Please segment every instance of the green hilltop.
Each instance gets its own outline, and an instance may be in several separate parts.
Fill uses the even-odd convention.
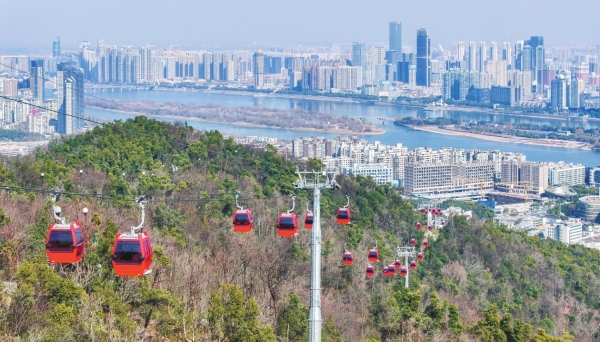
[[[99,126],[87,133],[54,141],[45,149],[28,156],[6,159],[0,166],[0,186],[13,188],[0,192],[0,273],[4,281],[0,295],[0,340],[13,341],[307,341],[310,273],[310,232],[301,225],[296,239],[279,238],[275,229],[278,213],[291,208],[290,194],[296,194],[296,210],[301,218],[312,194],[293,188],[296,169],[319,169],[320,161],[296,162],[280,158],[273,147],[255,148],[240,145],[216,131],[198,132],[184,123],[170,124],[140,117]],[[323,262],[322,291],[323,341],[599,341],[600,303],[600,252],[576,245],[566,245],[511,231],[488,220],[451,217],[425,250],[425,258],[411,274],[409,288],[405,290],[402,276],[381,277],[382,262],[376,263],[376,277],[365,278],[366,252],[377,244],[383,263],[392,264],[396,247],[414,237],[420,245],[425,235],[413,227],[425,217],[394,189],[376,185],[371,178],[338,176],[342,191],[322,191]],[[149,231],[154,250],[153,274],[143,278],[117,278],[112,271],[110,256],[115,233],[140,223],[140,212],[133,199],[147,194],[145,229]],[[58,201],[67,220],[80,220],[86,240],[85,256],[78,264],[53,267],[46,264],[45,236],[52,219],[50,194],[39,190],[59,190],[65,192]],[[235,234],[231,222],[238,190],[240,204],[253,209],[255,221],[252,233]],[[346,204],[346,195],[350,196],[353,224],[340,227],[333,217],[337,208]],[[354,265],[345,267],[340,260],[344,247],[354,253]],[[90,208],[88,216],[81,213],[82,207]]]

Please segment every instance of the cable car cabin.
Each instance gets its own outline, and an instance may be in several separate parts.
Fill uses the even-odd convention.
[[[402,262],[399,260],[395,260],[394,264],[395,268],[396,269],[400,269],[402,266]]]
[[[346,225],[350,223],[351,217],[351,213],[349,208],[338,208],[336,215],[337,223],[342,225]]]
[[[353,255],[351,252],[347,251],[346,251],[343,253],[342,260],[345,265],[352,265],[353,263]]]
[[[404,277],[407,276],[408,272],[408,271],[407,267],[403,266],[405,267],[402,267],[400,271],[400,275]]]
[[[235,232],[250,232],[252,228],[253,224],[253,215],[251,209],[239,209],[235,211],[233,218],[233,225]]]
[[[116,235],[111,256],[113,268],[117,276],[124,276],[139,277],[149,275],[151,271],[150,267],[152,262],[153,252],[149,237],[148,232],[144,231],[136,234],[128,233],[121,231]]]
[[[415,260],[413,260],[410,262],[410,266],[408,266],[412,269],[416,269],[417,268],[417,264]]]
[[[421,209],[421,213],[424,214],[425,214],[427,213],[427,209],[423,209],[425,208]]]
[[[304,224],[307,230],[308,229],[312,229],[314,217],[312,213],[306,213],[305,220],[304,219]]]
[[[383,276],[386,277],[390,275],[389,272],[389,270],[388,266],[385,266],[382,271]]]
[[[416,225],[416,229],[420,230],[422,227],[421,223],[417,222]]]
[[[374,266],[370,265],[367,265],[366,270],[366,276],[369,277],[373,277],[375,273],[375,271]]]
[[[388,266],[388,275],[390,276],[394,276],[396,274],[396,270],[394,264],[392,264]]]
[[[423,253],[418,253],[417,255],[417,259],[420,261],[421,261],[425,258],[424,257]]]
[[[429,225],[428,228],[429,231],[433,231],[433,226]]]
[[[49,262],[53,264],[71,264],[80,261],[83,255],[85,243],[83,234],[79,222],[75,222],[68,224],[64,224],[54,223],[49,226],[46,242],[46,251]]]
[[[427,247],[428,245],[428,240],[424,240],[423,243],[423,247]]]
[[[371,262],[377,262],[379,259],[379,254],[377,249],[375,247],[374,249],[370,249],[368,253],[368,260]]]
[[[279,236],[284,237],[293,237],[297,234],[298,226],[298,222],[297,217],[295,212],[289,213],[290,214],[281,212],[279,216],[277,227],[278,232]]]
[[[416,239],[412,238],[411,237],[410,244],[413,246],[417,245],[416,244]]]
[[[441,226],[444,227],[445,225],[445,221],[441,221]]]

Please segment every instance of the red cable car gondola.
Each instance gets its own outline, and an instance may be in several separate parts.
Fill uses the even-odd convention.
[[[53,264],[71,264],[80,261],[83,255],[85,246],[85,242],[81,227],[79,222],[66,223],[64,218],[59,217],[61,210],[59,206],[54,206],[57,196],[53,196],[53,209],[54,219],[61,222],[50,224],[48,229],[46,241],[46,252],[49,262]]]
[[[441,221],[441,226],[444,227],[445,225],[445,221]]]
[[[143,231],[143,227],[145,215],[144,205],[140,198],[136,199],[139,205],[142,213],[141,224],[131,228],[130,232],[121,231],[116,235],[113,246],[111,258],[114,271],[117,276],[126,276],[139,277],[148,275],[152,272],[150,268],[153,256],[153,251],[147,231]]]
[[[412,238],[411,237],[410,244],[413,246],[417,245],[416,244],[416,239]]]
[[[417,268],[417,264],[415,260],[413,260],[410,262],[410,266],[408,266],[412,269],[416,269]]]
[[[433,231],[433,226],[429,225],[428,228],[429,231]]]
[[[343,207],[339,207],[336,213],[337,224],[346,225],[350,223],[351,217],[351,212],[349,208],[348,209],[349,201],[349,196],[346,196],[348,201],[347,205]]]
[[[406,266],[403,266],[400,271],[400,275],[404,277],[405,276],[408,274],[408,270]]]
[[[253,222],[254,221],[252,212],[250,208],[246,209],[239,209],[235,211],[233,218],[233,224],[235,232],[249,232],[252,230]]]
[[[277,227],[279,236],[284,237],[293,237],[297,234],[298,226],[298,222],[297,217],[295,212],[291,213],[285,213],[281,212],[279,216],[278,221]]]
[[[309,204],[307,201],[307,208],[305,216],[304,223],[306,229],[311,230],[313,225],[314,217],[313,213],[309,209]]]
[[[377,248],[372,248],[374,249],[370,249],[368,253],[368,260],[371,262],[377,262],[379,259],[379,254]]]
[[[394,276],[396,274],[396,270],[394,264],[392,264],[388,266],[388,275],[390,276]]]
[[[111,256],[113,268],[117,276],[126,276],[139,277],[149,275],[151,271],[150,267],[152,262],[153,252],[148,233],[149,232],[143,231],[136,234],[133,229],[129,233],[122,231],[116,235]]]
[[[421,213],[424,214],[428,213],[427,212],[427,209],[423,208],[422,210],[421,208]]]
[[[352,252],[346,251],[344,251],[342,258],[343,263],[346,265],[352,265],[353,263],[353,256]]]
[[[419,222],[417,222],[416,225],[416,229],[420,230],[422,227],[421,223]]]
[[[367,265],[366,270],[366,276],[369,277],[373,277],[375,273],[375,271],[374,266],[370,265]]]
[[[293,212],[295,205],[295,198],[296,197],[292,196],[293,204],[292,209],[286,212],[287,213],[281,212],[279,215],[277,226],[279,236],[284,237],[293,237],[297,234],[298,226],[298,222],[297,217],[295,212]]]
[[[307,212],[305,217],[304,224],[306,229],[312,229],[313,224],[313,220],[314,218],[312,213],[311,212]]]
[[[417,257],[418,261],[422,261],[424,258],[424,256],[422,252],[421,252],[417,254]]]
[[[395,260],[394,264],[395,268],[396,269],[400,269],[402,267],[402,263],[401,260]]]
[[[250,232],[252,228],[253,222],[254,221],[252,212],[250,208],[245,209],[241,206],[239,206],[238,202],[238,198],[239,194],[236,194],[236,206],[238,209],[234,212],[233,219],[233,226],[235,232]]]
[[[428,247],[428,240],[424,240],[422,245],[424,246],[422,247]]]
[[[387,266],[385,266],[382,271],[383,276],[386,277],[390,275],[389,272],[389,270]]]

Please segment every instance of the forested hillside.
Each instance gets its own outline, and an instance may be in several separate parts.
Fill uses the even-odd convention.
[[[291,208],[290,194],[296,194],[296,209],[302,218],[311,194],[293,187],[296,169],[319,167],[314,160],[305,165],[280,158],[272,147],[256,149],[238,145],[216,132],[198,132],[184,124],[173,125],[138,117],[131,121],[110,123],[85,134],[51,143],[47,149],[26,157],[3,160],[0,169],[0,272],[4,281],[0,297],[0,341],[307,341],[310,268],[310,232],[301,225],[297,238],[281,239],[275,229],[278,213]],[[393,264],[395,247],[415,237],[420,245],[425,235],[413,227],[425,218],[392,188],[377,186],[370,178],[338,176],[342,191],[323,191],[321,212],[323,232],[323,341],[599,341],[600,305],[600,252],[525,236],[488,222],[454,217],[430,240],[424,259],[410,275],[410,288],[405,290],[402,276],[381,277],[382,264]],[[115,277],[110,260],[115,233],[140,223],[140,211],[133,201],[138,195],[147,195],[145,227],[149,232],[155,253],[151,276],[141,278]],[[51,194],[39,190],[63,190],[59,203],[67,220],[80,220],[86,240],[85,257],[75,265],[52,267],[46,263],[45,236],[52,219]],[[254,228],[249,234],[234,233],[231,222],[238,190],[240,204],[251,207],[255,216]],[[376,244],[382,256],[375,278],[365,278],[366,252]],[[345,206],[349,194],[353,224],[340,227],[333,217],[338,206]],[[344,266],[340,258],[344,247],[354,252],[354,266]],[[89,208],[89,215],[81,214],[84,207]]]

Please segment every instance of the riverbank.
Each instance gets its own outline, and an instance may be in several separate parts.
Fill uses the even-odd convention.
[[[444,128],[433,126],[416,126],[412,125],[398,124],[411,128],[409,129],[424,131],[432,133],[449,135],[473,138],[490,141],[508,143],[534,145],[542,146],[578,149],[588,151],[592,151],[592,146],[589,144],[581,142],[551,139],[538,139],[517,137],[515,136],[490,134],[476,133],[467,132],[457,129],[452,126],[444,126]]]
[[[111,109],[95,106],[86,105],[85,108],[88,108],[127,115],[134,116],[143,116],[160,119],[168,119],[185,121],[206,122],[208,123],[225,124],[242,127],[264,128],[299,131],[303,131],[313,133],[330,133],[344,135],[380,135],[385,133],[385,130],[375,127],[379,131],[371,132],[355,132],[350,130],[338,129],[326,129],[304,128],[287,128],[239,122],[223,122],[212,120],[203,119],[195,117],[168,115],[163,115],[145,114],[133,111],[126,111]]]

